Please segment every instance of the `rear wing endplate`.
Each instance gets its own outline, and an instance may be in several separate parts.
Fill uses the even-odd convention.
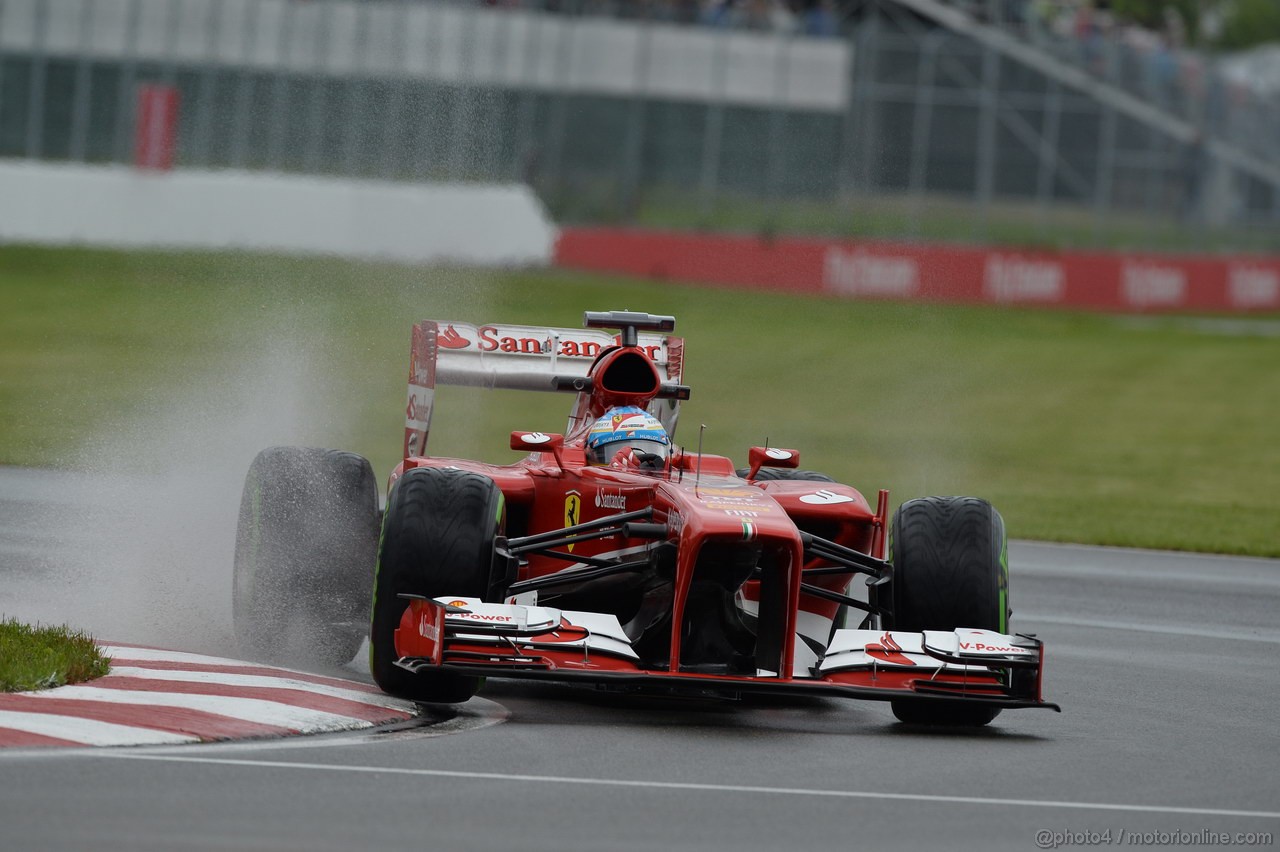
[[[556,391],[553,381],[556,376],[586,376],[596,357],[606,348],[620,343],[618,337],[599,329],[571,329],[499,324],[472,325],[466,322],[427,320],[413,326],[404,441],[404,458],[425,455],[437,384],[497,389]],[[679,384],[682,378],[683,338],[643,332],[638,335],[638,345],[643,348],[667,382]],[[649,409],[673,435],[678,413],[678,399],[654,399]],[[575,404],[566,432],[573,433],[587,407]]]

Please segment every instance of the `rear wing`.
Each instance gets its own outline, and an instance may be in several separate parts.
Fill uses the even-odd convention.
[[[437,384],[496,389],[555,391],[553,379],[558,376],[586,376],[593,361],[605,348],[619,344],[619,338],[603,330],[586,328],[572,329],[496,324],[473,325],[465,322],[426,320],[413,326],[403,451],[405,458],[425,455]],[[643,332],[638,335],[638,343],[668,382],[681,383],[683,363],[683,338]],[[655,399],[648,408],[673,436],[678,416],[678,399]],[[566,429],[568,435],[581,426],[586,410],[586,394],[580,392]]]

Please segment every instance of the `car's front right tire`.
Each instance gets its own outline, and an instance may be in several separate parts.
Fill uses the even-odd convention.
[[[245,481],[238,521],[233,582],[233,617],[237,641],[243,653],[252,658],[272,662],[329,667],[340,666],[354,659],[364,634],[360,626],[368,610],[379,523],[377,485],[369,462],[354,453],[311,447],[271,447],[260,452],[252,462]]]
[[[891,525],[890,544],[893,571],[891,583],[877,589],[878,600],[884,603],[886,594],[893,614],[881,621],[884,628],[912,632],[974,628],[1006,633],[1008,629],[1008,589],[1006,537],[1003,519],[989,502],[974,497],[928,497],[906,501],[896,511]],[[960,700],[898,699],[891,702],[894,714],[903,723],[959,727],[980,727],[994,720],[1000,708]]]
[[[410,671],[397,665],[394,635],[409,601],[399,595],[483,597],[488,593],[496,539],[503,527],[505,507],[502,492],[490,478],[472,472],[438,468],[415,468],[404,473],[395,484],[388,499],[376,566],[370,632],[370,668],[375,681],[386,693],[422,702],[461,703],[473,696],[481,679],[447,671]]]

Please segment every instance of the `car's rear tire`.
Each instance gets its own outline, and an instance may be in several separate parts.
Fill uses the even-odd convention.
[[[831,476],[820,472],[800,469],[774,468],[762,468],[757,471],[754,481],[773,481],[782,480],[836,482]],[[742,468],[735,471],[737,476],[741,478],[748,478],[750,468]]]
[[[243,490],[238,522],[233,587],[233,618],[238,645],[249,656],[273,662],[326,666],[344,665],[355,656],[363,637],[362,623],[369,605],[379,523],[377,485],[369,461],[353,453],[316,448],[274,447],[261,451],[250,465]]]
[[[772,468],[761,467],[757,472],[754,482],[771,481],[802,481],[837,482],[834,478],[822,472],[802,469]],[[838,629],[856,625],[861,616],[854,617],[857,611],[845,605],[840,605],[831,623],[831,633]],[[748,479],[749,467],[735,470],[737,477]],[[829,634],[825,639],[828,643],[831,638]]]
[[[477,473],[433,468],[418,468],[407,471],[394,486],[388,500],[374,580],[374,594],[370,630],[370,666],[375,681],[386,693],[418,701],[458,704],[469,699],[479,687],[480,679],[445,671],[412,672],[397,666],[394,633],[409,602],[398,595],[485,597],[489,588],[496,539],[503,527],[505,507],[502,492],[492,480]]]
[[[1008,632],[1008,587],[1006,534],[1002,517],[987,501],[970,497],[927,497],[904,502],[892,519],[890,540],[893,574],[891,582],[877,589],[877,601],[889,602],[893,614],[882,619],[882,627],[901,631],[948,630],[967,627]],[[900,721],[911,724],[977,727],[990,723],[1000,709],[961,701],[899,699],[892,702],[893,713]]]

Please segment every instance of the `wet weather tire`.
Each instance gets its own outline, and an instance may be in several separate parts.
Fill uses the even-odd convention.
[[[762,467],[757,472],[754,482],[771,481],[802,481],[837,482],[834,478],[826,474],[812,470]],[[856,625],[858,621],[853,617],[856,611],[845,605],[840,605],[831,623],[830,635],[825,638],[828,643],[835,630]],[[739,478],[747,479],[750,469],[743,468],[734,471]]]
[[[823,473],[808,470],[779,468],[760,468],[753,481],[775,481],[780,480],[836,482],[833,478]],[[744,479],[748,477],[749,467],[736,470],[737,476]]]
[[[256,659],[301,665],[338,666],[349,662],[358,651],[369,606],[379,524],[377,486],[369,461],[352,453],[317,448],[273,447],[258,453],[247,474],[239,512],[233,586],[233,614],[236,636],[242,651]]]
[[[386,693],[422,702],[460,703],[469,699],[478,688],[481,679],[446,671],[411,672],[394,664],[398,658],[393,637],[408,603],[398,595],[485,597],[489,587],[496,538],[502,531],[504,504],[502,492],[490,478],[464,471],[417,467],[405,473],[394,486],[387,506],[374,582],[374,598],[370,630],[371,670],[375,681]]]
[[[891,527],[892,582],[878,590],[879,601],[888,596],[893,615],[882,620],[884,628],[909,632],[978,628],[1004,633],[1008,630],[1008,582],[1005,526],[999,513],[987,501],[970,497],[926,497],[905,502],[894,515]],[[891,702],[894,715],[904,723],[975,727],[988,724],[1000,709],[965,702],[902,699]]]

